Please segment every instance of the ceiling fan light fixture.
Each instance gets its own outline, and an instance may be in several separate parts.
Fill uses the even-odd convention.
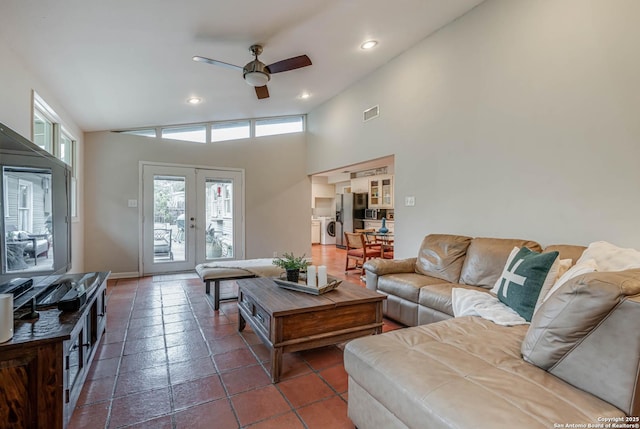
[[[259,71],[252,71],[244,74],[244,78],[247,83],[252,86],[257,87],[261,87],[267,84],[270,78],[266,73]]]
[[[194,61],[235,69],[241,69],[243,72],[243,77],[247,84],[254,87],[258,99],[262,99],[269,98],[269,91],[267,87],[271,74],[285,72],[313,65],[311,61],[307,55],[301,55],[278,61],[267,66],[258,59],[263,50],[261,45],[252,45],[249,49],[255,60],[249,62],[243,67],[209,58],[197,56],[192,57]]]

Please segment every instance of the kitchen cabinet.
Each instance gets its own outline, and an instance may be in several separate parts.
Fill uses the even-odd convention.
[[[351,179],[351,192],[354,193],[368,193],[369,191],[369,177],[358,177],[360,178],[355,178]]]
[[[0,409],[0,426],[7,424],[13,428],[36,428],[61,429],[67,426],[73,412],[106,326],[106,288],[108,273],[99,273],[99,279],[95,286],[88,290],[86,303],[78,310],[62,312],[55,308],[39,310],[39,318],[30,320],[15,320],[14,325],[14,335],[12,339],[0,345],[0,400],[3,405]]]
[[[326,184],[312,184],[312,196],[315,198],[335,198],[336,193],[335,190],[335,185],[331,184],[332,185]]]
[[[369,199],[368,203],[369,208],[386,209],[393,209],[394,200],[393,199],[393,175],[380,175],[378,176],[373,176],[369,178]]]
[[[335,199],[336,193],[335,189],[335,185],[312,183],[312,190],[311,207],[316,209],[316,199]]]
[[[311,233],[311,240],[312,244],[319,244],[321,240],[321,224],[319,220],[312,220]]]

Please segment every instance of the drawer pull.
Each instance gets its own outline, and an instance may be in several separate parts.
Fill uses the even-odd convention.
[[[256,317],[260,322],[264,323],[264,318],[260,313],[256,313]]]

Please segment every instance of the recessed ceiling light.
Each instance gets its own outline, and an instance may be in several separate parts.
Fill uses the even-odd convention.
[[[198,97],[191,97],[187,99],[187,102],[194,105],[199,104],[202,102],[202,99]]]
[[[373,48],[379,43],[375,40],[368,40],[361,44],[361,49],[366,50],[368,50]]]
[[[306,92],[304,92],[299,95],[300,100],[301,99],[306,99],[310,97],[311,96],[310,93]]]

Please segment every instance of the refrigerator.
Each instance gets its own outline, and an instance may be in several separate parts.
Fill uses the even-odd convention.
[[[364,229],[364,217],[368,202],[368,193],[345,193],[336,195],[336,247],[341,248],[346,248],[344,232],[354,232],[354,229]]]

